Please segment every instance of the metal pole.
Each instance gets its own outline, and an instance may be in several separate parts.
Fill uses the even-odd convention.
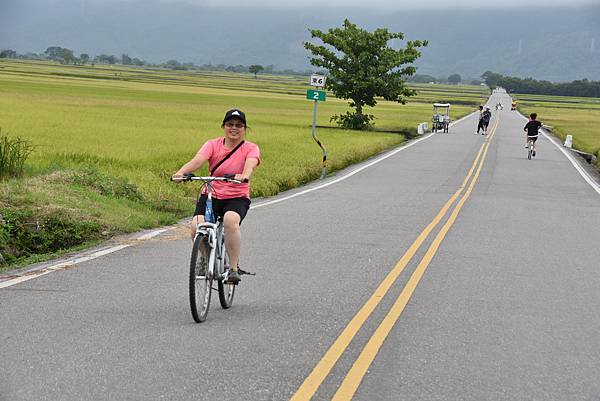
[[[322,173],[320,179],[324,179],[326,177],[327,173],[327,155],[325,147],[324,147],[320,141],[316,136],[316,122],[317,108],[318,100],[314,100],[313,116],[312,135],[313,138],[321,148],[323,156],[322,161]]]

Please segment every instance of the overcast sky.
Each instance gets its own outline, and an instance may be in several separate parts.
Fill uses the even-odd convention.
[[[396,10],[437,7],[458,8],[484,8],[488,7],[495,8],[520,7],[529,5],[552,6],[571,6],[600,4],[600,0],[481,0],[372,0],[368,1],[362,0],[311,0],[295,1],[273,0],[159,0],[163,2],[181,2],[193,4],[226,8],[235,7],[261,8],[265,7],[272,8],[315,8],[316,13],[320,7],[336,8],[343,7]],[[101,0],[82,0],[86,1],[103,1]],[[129,0],[112,0],[116,1],[131,1]]]
[[[600,0],[466,0],[337,0],[309,0],[297,1],[275,0],[154,0],[163,3],[182,3],[221,8],[251,8],[255,10],[263,8],[273,8],[280,9],[284,8],[307,9],[313,8],[316,14],[320,8],[357,8],[370,9],[374,11],[384,9],[397,11],[401,10],[430,8],[434,7],[479,9],[484,8],[501,8],[534,6],[553,7],[575,7],[583,5],[600,5]],[[80,0],[82,4],[102,4],[110,1],[114,3],[141,1],[139,0]],[[36,0],[45,3],[60,3],[66,0]],[[0,2],[8,1],[9,2],[19,0],[0,0]]]
[[[374,12],[412,10],[438,8],[475,10],[480,9],[495,9],[522,8],[524,12],[533,11],[532,6],[547,8],[560,7],[577,8],[581,6],[597,5],[600,11],[600,0],[304,0],[300,1],[274,0],[26,0],[22,2],[28,6],[37,4],[44,5],[71,5],[79,3],[79,7],[84,10],[89,6],[97,7],[109,3],[113,4],[126,3],[143,3],[190,4],[202,7],[221,8],[228,8],[238,12],[242,9],[251,9],[255,11],[263,9],[300,9],[313,12],[317,15],[320,9],[333,9],[340,11],[351,9],[361,9]],[[20,3],[22,0],[0,0],[0,12]]]

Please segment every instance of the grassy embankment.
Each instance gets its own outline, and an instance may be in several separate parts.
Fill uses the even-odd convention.
[[[231,107],[239,107],[247,113],[250,129],[247,139],[257,143],[261,148],[263,164],[253,175],[252,196],[269,196],[318,178],[320,174],[320,150],[310,136],[312,105],[305,97],[307,77],[254,76],[241,74],[178,72],[115,67],[75,67],[41,63],[2,61],[0,65],[0,126],[3,134],[28,139],[36,148],[28,160],[25,178],[0,182],[0,250],[10,264],[17,265],[47,258],[50,253],[102,240],[114,234],[173,223],[193,210],[195,190],[192,185],[173,185],[167,178],[192,156],[206,139],[222,135],[220,124],[224,112]],[[330,171],[335,171],[402,143],[405,139],[401,132],[415,133],[417,123],[430,120],[432,101],[448,101],[458,105],[451,110],[454,119],[471,112],[487,96],[482,88],[467,86],[418,86],[419,96],[406,105],[382,101],[371,113],[377,116],[375,132],[360,132],[337,129],[329,120],[330,115],[347,111],[347,102],[329,97],[327,101],[319,104],[318,121],[318,135],[328,149]]]
[[[552,126],[555,135],[564,140],[567,134],[573,135],[573,147],[579,150],[596,155],[596,167],[600,169],[600,129],[597,124],[600,119],[600,98],[551,96],[539,95],[523,95],[514,95],[518,103],[518,108],[523,114],[528,115],[533,112],[537,113],[539,118],[544,124]]]

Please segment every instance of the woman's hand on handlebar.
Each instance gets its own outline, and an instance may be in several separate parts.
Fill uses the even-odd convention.
[[[239,181],[243,183],[248,183],[249,181],[249,177],[247,177],[242,174],[235,174],[234,178]]]
[[[228,179],[233,180],[239,181],[239,183],[247,183],[249,180],[242,174],[224,174],[223,177]]]
[[[176,173],[171,176],[170,180],[175,182],[179,182],[188,181],[190,177],[192,177],[195,175],[190,173],[184,174],[178,174]]]

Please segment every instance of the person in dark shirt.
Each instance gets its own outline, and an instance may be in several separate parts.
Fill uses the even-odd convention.
[[[481,121],[483,130],[482,135],[486,135],[491,118],[492,114],[489,106],[486,106],[485,109],[482,114]]]
[[[476,134],[480,134],[480,130],[483,130],[482,116],[484,111],[484,109],[482,105],[479,105],[479,116],[477,130]]]
[[[530,140],[533,142],[532,156],[536,156],[535,143],[538,137],[538,130],[542,127],[542,123],[537,119],[537,114],[533,112],[530,116],[530,119],[526,125],[525,124],[524,131],[527,133],[526,138],[526,148]]]

